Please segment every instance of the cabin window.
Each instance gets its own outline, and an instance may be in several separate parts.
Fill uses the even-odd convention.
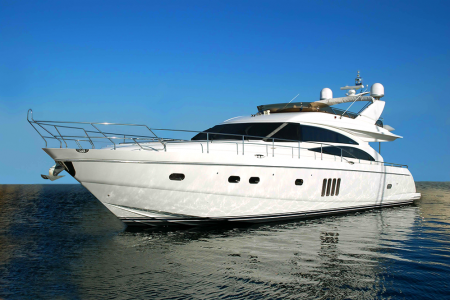
[[[238,176],[231,176],[228,178],[228,182],[231,183],[239,183],[240,181],[240,177]]]
[[[249,179],[249,183],[252,184],[258,184],[260,182],[260,178],[258,177],[252,177]]]
[[[175,181],[181,181],[185,179],[185,175],[180,173],[172,173],[171,175],[170,173],[169,179]]]
[[[322,151],[323,154],[335,155],[336,156],[341,156],[341,151],[343,157],[358,159],[370,161],[375,161],[375,160],[371,155],[364,151],[360,149],[352,147],[346,146],[335,147],[331,146],[326,146],[328,147],[322,147],[322,150],[320,147],[308,149],[310,151],[318,152],[319,153]]]
[[[272,136],[272,138],[276,138],[274,142],[290,142],[288,141],[282,141],[285,140],[290,140],[301,141],[301,128],[300,124],[296,123],[288,123],[287,125],[282,128]],[[268,140],[271,141],[271,139]]]
[[[278,142],[286,140],[306,142],[310,141],[315,142],[340,143],[347,144],[358,144],[357,142],[339,133],[327,129],[295,123],[239,123],[235,124],[227,124],[217,125],[205,131],[194,136],[192,140],[222,140],[242,140],[242,135],[251,136],[254,137],[246,137],[246,139],[260,140],[266,137],[265,141],[270,142],[274,139]],[[209,136],[205,133],[210,132]]]
[[[206,132],[213,132],[208,135],[209,140],[242,140],[242,135],[254,136],[259,137],[266,137],[276,129],[284,123],[239,123],[237,124],[231,124],[217,125],[207,130],[203,133],[200,133],[193,137],[192,140],[207,140],[207,136]],[[247,139],[261,140],[261,138],[256,138],[248,137]],[[219,134],[212,134],[214,133],[221,133]]]
[[[327,129],[311,126],[302,125],[301,127],[302,141],[326,142],[331,143],[356,144],[358,144],[357,142],[339,133]]]
[[[295,181],[295,185],[301,186],[302,184],[303,186],[303,179],[296,179]]]
[[[289,123],[270,137],[277,138],[281,140],[274,139],[278,142],[283,142],[283,140],[292,140],[306,142],[310,141],[313,142],[344,143],[345,144],[358,144],[357,142],[339,133],[327,129],[295,123]]]
[[[392,184],[388,184],[387,187],[387,189],[391,189],[392,188]]]

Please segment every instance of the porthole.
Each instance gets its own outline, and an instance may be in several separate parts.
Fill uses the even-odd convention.
[[[249,183],[252,184],[258,184],[260,182],[260,178],[258,177],[252,177],[249,179]]]
[[[387,187],[387,189],[391,189],[392,188],[392,184],[388,184]]]
[[[303,179],[296,179],[295,181],[295,185],[301,186],[302,184],[303,186]]]
[[[240,177],[238,176],[231,176],[228,178],[228,182],[231,183],[239,183],[240,181]]]
[[[170,173],[169,179],[175,181],[181,181],[185,179],[185,175],[180,173],[172,173],[171,175]]]

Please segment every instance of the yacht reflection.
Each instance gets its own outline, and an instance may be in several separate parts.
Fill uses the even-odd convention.
[[[168,297],[185,293],[184,286],[196,287],[203,286],[202,290],[196,291],[215,297],[217,284],[224,287],[223,293],[232,295],[236,290],[244,290],[251,294],[263,293],[265,297],[299,297],[304,296],[325,297],[333,295],[343,295],[343,297],[374,297],[382,288],[379,277],[384,260],[399,258],[393,250],[409,238],[417,213],[417,207],[408,206],[398,208],[370,211],[364,213],[282,224],[253,226],[246,228],[223,229],[219,228],[212,229],[200,228],[181,231],[154,231],[126,232],[98,251],[100,257],[89,251],[84,251],[86,264],[90,266],[91,276],[84,282],[86,289],[95,286],[97,281],[108,282],[119,276],[132,276],[143,273],[146,280],[135,281],[119,287],[133,293],[168,288]],[[120,249],[120,255],[110,249]]]

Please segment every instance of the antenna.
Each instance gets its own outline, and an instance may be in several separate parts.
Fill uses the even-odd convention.
[[[292,99],[290,99],[292,100],[288,102],[282,109],[287,108],[285,107],[289,104],[300,95],[298,94]]]
[[[355,86],[347,86],[339,88],[342,90],[354,90],[363,89],[364,87],[363,82],[362,84],[363,80],[360,76],[360,71],[357,71],[357,77],[355,79]]]
[[[360,72],[358,69],[357,73],[357,77],[355,79],[355,86],[359,86],[364,84],[362,82],[363,80],[360,76]]]

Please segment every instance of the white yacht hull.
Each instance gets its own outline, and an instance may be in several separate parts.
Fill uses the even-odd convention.
[[[262,222],[330,214],[388,206],[407,204],[421,197],[416,193],[414,181],[408,169],[377,164],[361,163],[350,164],[346,161],[300,158],[267,156],[259,159],[252,153],[244,155],[227,155],[208,153],[145,151],[114,151],[102,149],[80,153],[73,149],[44,148],[44,149],[56,162],[71,162],[75,171],[74,177],[123,222],[136,225],[143,224],[155,225],[176,223],[185,224],[193,224],[228,221],[241,222]],[[322,195],[323,179],[341,179],[339,195]],[[185,174],[185,179],[181,181],[170,180],[169,175],[173,173]],[[240,176],[240,182],[236,183],[227,182],[230,176]],[[259,177],[259,183],[254,184],[249,183],[249,177]],[[303,185],[295,185],[295,179],[303,179]]]

